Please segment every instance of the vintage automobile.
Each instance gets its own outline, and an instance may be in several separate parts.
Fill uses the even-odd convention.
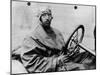
[[[64,54],[67,55],[68,59],[67,61],[71,61],[77,63],[84,63],[89,65],[89,68],[86,69],[95,69],[96,67],[96,54],[95,50],[92,50],[83,45],[82,42],[85,32],[85,30],[84,25],[79,25],[73,32],[67,41],[65,45],[65,47],[63,47],[62,52],[59,52]],[[12,58],[10,58],[14,61],[17,61],[17,64],[18,62],[22,67],[24,69],[23,72],[19,72],[17,73],[21,73],[25,72],[23,73],[27,73],[27,72],[23,66],[20,58],[20,55],[14,53],[15,50],[13,50],[12,54]],[[59,51],[53,48],[51,48],[45,45],[38,40],[34,39],[33,38],[34,41],[39,43],[46,48],[50,50],[54,50],[55,52]],[[83,55],[81,55],[81,50],[84,50],[85,54]],[[81,56],[82,57],[79,56],[80,54]],[[63,63],[62,63],[63,65],[65,64]],[[11,69],[13,70],[15,68]],[[13,65],[11,66],[13,67]],[[73,70],[75,70],[74,68]],[[17,66],[18,68],[18,65]]]

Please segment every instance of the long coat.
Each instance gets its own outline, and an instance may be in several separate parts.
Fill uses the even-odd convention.
[[[63,37],[61,33],[56,29],[52,28],[52,29],[54,32],[56,36],[56,37],[55,39],[51,39],[53,38],[49,36],[44,30],[41,25],[38,25],[36,29],[29,35],[25,38],[24,37],[23,46],[23,50],[21,54],[21,56],[22,62],[24,66],[27,70],[27,71],[31,73],[34,72],[48,72],[55,71],[57,70],[57,66],[58,60],[57,61],[58,57],[57,54],[53,54],[54,51],[48,50],[44,47],[39,44],[39,43],[34,40],[35,39],[37,39],[42,43],[51,48],[55,48],[61,50],[61,48],[65,45]]]

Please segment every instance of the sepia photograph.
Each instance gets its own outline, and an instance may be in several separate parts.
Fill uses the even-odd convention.
[[[29,1],[12,0],[10,9],[11,11],[11,59],[11,74],[30,74],[39,73],[62,72],[73,71],[92,70],[96,70],[96,6],[94,5],[75,4],[63,3],[57,3]]]

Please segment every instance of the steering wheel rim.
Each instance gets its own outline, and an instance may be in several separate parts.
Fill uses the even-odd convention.
[[[79,49],[78,44],[82,42],[84,35],[85,30],[83,25],[79,25],[73,32],[69,38],[66,44],[65,43],[65,47],[67,51],[64,51],[69,55],[67,56],[71,56],[75,54],[73,53],[79,52],[80,48]],[[74,37],[73,37],[77,31],[77,34],[80,29],[81,31],[81,35],[79,40],[78,35]],[[73,48],[71,47],[74,43],[74,47]],[[78,39],[76,39],[77,36]],[[72,48],[72,49],[71,50],[71,48]]]

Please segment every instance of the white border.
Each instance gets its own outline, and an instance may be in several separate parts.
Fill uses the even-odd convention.
[[[6,75],[10,74],[10,0],[1,0],[0,3],[0,74],[2,75]],[[82,71],[63,72],[49,73],[41,73],[41,74],[42,75],[58,75],[56,74],[61,75],[66,75],[70,74],[71,75],[76,75],[74,74],[81,75],[79,74],[84,75],[98,75],[100,71],[100,58],[99,60],[100,56],[100,45],[99,47],[100,43],[100,38],[99,40],[100,36],[99,32],[100,30],[100,24],[99,26],[100,22],[100,0],[36,0],[35,1],[48,2],[52,2],[61,3],[65,3],[80,4],[95,5],[96,5],[97,13],[96,12],[97,16],[97,19],[96,17],[97,21],[97,28],[96,26],[97,30],[97,44],[96,42],[97,46],[97,68],[96,70]],[[35,0],[27,0],[28,1],[33,1]],[[40,74],[36,74],[36,75],[40,75]],[[30,73],[29,75],[31,75]]]

